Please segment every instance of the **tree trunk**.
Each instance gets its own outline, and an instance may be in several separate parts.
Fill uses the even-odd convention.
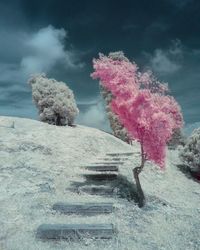
[[[138,197],[138,203],[139,207],[143,207],[145,204],[145,197],[142,189],[141,186],[139,178],[139,175],[141,171],[141,167],[137,167],[133,169],[133,174],[136,184],[137,191]]]
[[[138,203],[139,207],[143,207],[145,204],[145,198],[140,182],[139,178],[139,174],[140,174],[144,166],[146,160],[146,156],[144,152],[143,145],[143,141],[141,141],[141,163],[140,167],[137,167],[133,169],[133,174],[135,181],[137,190],[138,198]]]
[[[61,122],[60,114],[59,116],[57,113],[55,121],[55,125],[60,126],[62,125]]]

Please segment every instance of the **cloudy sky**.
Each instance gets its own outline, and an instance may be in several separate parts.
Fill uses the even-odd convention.
[[[150,67],[161,80],[168,82],[171,89],[171,93],[176,97],[182,108],[186,125],[200,122],[200,13],[200,0],[195,0],[117,0],[104,0],[98,1],[90,0],[39,0],[0,0],[0,115],[10,115],[37,119],[37,112],[32,102],[31,91],[26,82],[29,75],[38,72],[46,72],[48,76],[66,82],[74,92],[80,111],[78,122],[87,125],[108,129],[108,126],[99,94],[98,82],[91,79],[90,74],[92,70],[92,58],[97,57],[99,52],[106,53],[113,51],[123,50],[128,58],[135,61],[142,70]]]

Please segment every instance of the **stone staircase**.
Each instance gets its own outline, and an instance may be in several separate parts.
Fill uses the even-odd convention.
[[[124,161],[134,154],[130,152],[128,153],[110,153],[106,154],[104,158],[99,158],[98,161],[92,164],[85,166],[86,173],[83,174],[85,181],[84,183],[74,183],[74,187],[73,191],[83,194],[87,193],[91,195],[99,195],[108,197],[112,197],[114,193],[114,188],[108,184],[117,179],[120,165],[124,164]],[[108,219],[108,223],[95,224],[43,224],[38,227],[36,235],[37,238],[45,240],[56,240],[60,239],[71,240],[75,240],[84,238],[88,238],[111,239],[115,232],[115,228],[113,224],[109,222],[109,217]],[[108,216],[110,214],[114,212],[114,203],[72,203],[58,202],[53,205],[52,209],[57,212],[61,214],[69,215],[88,216],[93,216],[103,214]]]

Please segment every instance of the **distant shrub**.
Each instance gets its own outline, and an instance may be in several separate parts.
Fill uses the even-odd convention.
[[[176,129],[175,129],[173,133],[171,138],[167,144],[170,149],[176,149],[180,144],[180,146],[184,146],[186,143],[186,138],[185,136],[180,128]]]
[[[114,52],[110,52],[109,54],[109,58],[111,58],[113,60],[124,61],[129,62],[129,59],[125,56],[123,51],[116,51]]]
[[[72,90],[69,89],[65,83],[56,81],[55,79],[48,79],[45,74],[39,74],[37,75],[33,75],[28,81],[32,88],[32,94],[33,100],[37,107],[39,112],[39,117],[41,121],[51,124],[59,126],[66,126],[64,125],[72,126],[75,118],[78,114],[79,111],[76,104]]]
[[[180,152],[180,157],[184,164],[188,166],[192,171],[199,171],[200,173],[200,128],[196,129],[195,129],[191,136],[188,139],[186,144]]]

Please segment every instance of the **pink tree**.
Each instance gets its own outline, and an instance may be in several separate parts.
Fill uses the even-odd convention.
[[[139,87],[138,74],[137,69],[138,71],[137,65],[129,61],[121,60],[113,60],[113,59],[103,55],[104,54],[99,54],[99,59],[94,59],[93,62],[94,72],[90,75],[95,79],[100,79],[101,83],[105,87],[112,93],[114,97],[119,96],[124,96],[124,98],[128,98],[130,94],[130,93],[134,93],[138,88]]]
[[[139,176],[144,167],[146,161],[150,160],[157,164],[162,168],[165,166],[166,144],[171,137],[174,129],[182,127],[183,121],[179,105],[176,102],[172,97],[165,95],[167,87],[153,78],[150,72],[142,73],[144,74],[139,73],[136,64],[133,64],[122,61],[113,61],[104,56],[100,55],[100,59],[94,61],[94,67],[95,71],[92,75],[93,78],[99,78],[104,85],[113,93],[115,97],[111,103],[111,107],[114,113],[118,115],[120,121],[128,131],[130,137],[140,143],[141,147],[141,162],[140,166],[133,169],[133,174],[136,184],[138,194],[139,206],[142,207],[145,203],[145,197],[140,183]]]

